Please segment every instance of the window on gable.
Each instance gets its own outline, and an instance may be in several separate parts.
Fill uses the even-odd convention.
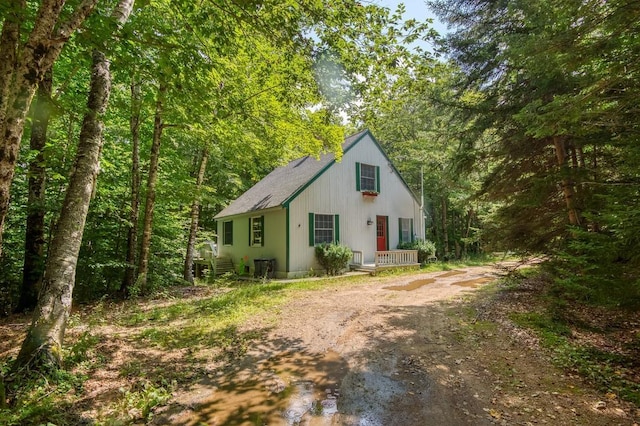
[[[224,222],[223,223],[223,245],[232,245],[233,243],[233,222],[231,221],[226,221]]]
[[[380,168],[377,166],[366,164],[356,163],[356,190],[363,192],[380,192]]]
[[[339,215],[323,214],[319,214],[309,213],[309,245],[312,246],[325,243],[339,242]]]
[[[257,217],[251,217],[249,220],[249,239],[250,237],[249,246],[264,246],[264,216],[259,216]]]
[[[413,219],[409,218],[399,218],[399,238],[401,243],[412,242],[413,238]]]
[[[376,170],[375,166],[365,164],[361,164],[361,191],[376,191]]]

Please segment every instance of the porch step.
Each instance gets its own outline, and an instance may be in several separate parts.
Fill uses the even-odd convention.
[[[349,266],[350,270],[356,271],[371,272],[369,273],[377,271],[375,265],[354,264],[350,264]]]
[[[215,266],[215,272],[214,270],[215,276],[222,275],[229,272],[234,273],[235,271],[232,260],[230,258],[222,257],[217,257],[214,264]]]

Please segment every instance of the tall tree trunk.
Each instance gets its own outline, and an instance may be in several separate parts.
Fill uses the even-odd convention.
[[[0,123],[4,122],[8,106],[11,84],[17,64],[18,46],[20,35],[20,27],[23,22],[26,4],[24,0],[9,0],[5,14],[2,29],[0,36]]]
[[[23,278],[19,301],[16,311],[23,312],[35,308],[44,269],[44,247],[46,242],[45,229],[45,181],[44,150],[47,138],[47,130],[51,112],[52,72],[48,71],[38,89],[37,99],[34,104],[30,143],[30,149],[38,153],[29,165],[28,196],[24,259]]]
[[[154,123],[154,131],[151,149],[149,172],[147,182],[147,192],[141,242],[137,280],[140,286],[142,293],[146,291],[148,269],[153,216],[155,204],[156,188],[157,181],[161,139],[164,126],[163,121],[163,113],[164,99],[167,89],[165,84],[161,83],[158,90]]]
[[[11,51],[21,53],[16,56],[15,65],[0,80],[0,96],[4,97],[0,105],[6,105],[5,110],[0,111],[0,174],[0,255],[2,255],[2,236],[6,216],[9,206],[10,188],[13,178],[26,117],[38,84],[57,58],[65,43],[93,10],[99,0],[83,0],[65,22],[60,22],[60,14],[65,3],[63,0],[42,0],[30,34],[24,44],[17,46],[14,39],[17,34],[19,41],[19,26],[15,27],[14,19],[5,20],[1,37],[6,37],[7,45],[0,45],[0,58],[11,57]],[[23,4],[20,0],[14,0],[12,9],[22,12]]]
[[[196,194],[191,207],[191,222],[188,240],[183,276],[186,281],[193,283],[193,276],[192,272],[197,232],[199,219],[200,205],[201,187],[204,179],[209,153],[207,149],[205,148],[202,153],[196,184]]]
[[[474,209],[470,208],[467,213],[467,218],[466,225],[463,238],[464,238],[463,243],[463,255],[467,257],[468,251],[468,240],[470,232],[472,221],[475,214]]]
[[[443,196],[441,199],[441,205],[442,209],[441,214],[441,220],[443,236],[443,249],[444,253],[443,254],[444,260],[448,260],[449,252],[449,239],[448,232],[447,213],[448,215],[447,208],[447,199]]]
[[[133,287],[136,275],[137,236],[139,213],[141,176],[140,175],[140,114],[142,101],[140,84],[136,80],[134,75],[131,85],[131,109],[130,128],[132,140],[131,193],[131,199],[126,260],[127,265],[121,289],[122,294],[127,298],[130,294],[130,289]]]
[[[87,107],[82,126],[74,165],[49,254],[37,306],[34,312],[34,318],[17,358],[14,369],[18,369],[28,365],[38,368],[59,367],[61,363],[61,350],[67,321],[70,314],[77,262],[89,206],[99,169],[99,164],[103,141],[102,133],[104,126],[102,118],[106,110],[111,88],[111,78],[108,61],[102,52],[95,50],[92,56],[92,69]],[[120,26],[127,20],[133,6],[133,0],[121,0],[114,12],[115,20]]]
[[[571,171],[569,171],[565,138],[560,136],[553,136],[553,142],[556,154],[557,163],[561,173],[561,182],[563,194],[568,213],[569,220],[569,224],[579,226],[581,223],[580,214],[576,206],[574,182],[572,180],[570,175]]]
[[[462,225],[462,217],[454,211],[452,214],[452,228],[453,232],[452,234],[454,241],[454,247],[456,259],[461,259],[461,250],[462,248],[460,244],[460,238],[462,234],[461,223]]]

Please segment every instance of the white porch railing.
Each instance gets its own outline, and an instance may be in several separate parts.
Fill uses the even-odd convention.
[[[390,265],[399,265],[418,264],[418,250],[395,250],[393,251],[376,251],[375,256],[375,266]]]
[[[352,251],[353,253],[353,259],[352,264],[357,265],[362,265],[364,261],[363,252],[361,251]]]

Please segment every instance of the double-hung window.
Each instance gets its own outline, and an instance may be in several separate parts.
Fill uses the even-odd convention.
[[[413,242],[413,219],[409,218],[399,218],[399,242],[403,243]]]
[[[356,190],[362,192],[380,193],[380,168],[381,167],[362,163],[356,163]]]
[[[264,216],[258,216],[249,218],[249,246],[253,247],[260,246],[264,246]]]
[[[361,164],[361,191],[376,191],[376,170],[375,166],[365,164]]]
[[[325,243],[339,242],[339,216],[330,214],[321,214],[309,213],[309,245],[312,246]]]
[[[233,243],[233,221],[227,221],[223,222],[223,245],[232,245]]]

